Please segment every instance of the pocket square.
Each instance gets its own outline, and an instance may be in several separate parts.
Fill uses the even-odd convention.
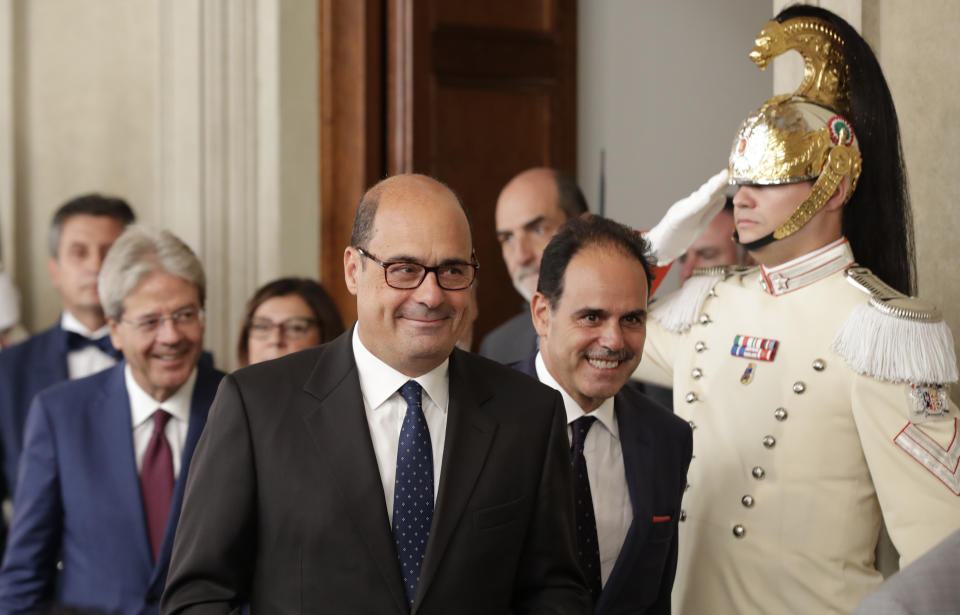
[[[653,523],[658,523],[667,522],[671,520],[671,516],[669,515],[660,516],[654,515],[652,521],[653,519]]]

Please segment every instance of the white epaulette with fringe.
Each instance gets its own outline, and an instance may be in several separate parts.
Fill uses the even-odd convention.
[[[677,290],[654,304],[651,309],[651,317],[665,329],[675,333],[685,332],[699,319],[703,304],[713,291],[717,283],[732,275],[746,273],[756,267],[732,266],[714,266],[695,269],[692,276]]]
[[[855,372],[887,382],[903,382],[918,385],[955,383],[958,379],[957,363],[952,334],[937,308],[923,301],[900,293],[883,282],[867,268],[851,267],[845,271],[846,279],[862,291],[870,295],[868,302],[854,309],[834,339],[832,349],[844,358]]]

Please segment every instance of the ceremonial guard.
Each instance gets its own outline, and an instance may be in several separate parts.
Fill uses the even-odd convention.
[[[800,51],[805,63],[804,81],[794,94],[772,98],[743,122],[734,142],[729,162],[730,182],[739,186],[735,199],[736,238],[761,266],[705,269],[653,308],[643,359],[635,377],[673,387],[675,409],[693,428],[694,448],[681,517],[674,607],[677,614],[848,613],[883,579],[874,566],[874,553],[884,521],[905,566],[960,527],[960,443],[957,406],[949,399],[948,386],[959,378],[951,334],[936,308],[907,295],[914,291],[911,219],[902,166],[898,124],[890,95],[872,50],[848,24],[828,11],[802,6],[787,9],[763,27],[751,57],[761,67],[788,48]]]

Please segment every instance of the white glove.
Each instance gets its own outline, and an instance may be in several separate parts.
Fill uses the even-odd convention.
[[[19,299],[17,291],[14,287],[6,271],[0,270],[0,331],[7,329],[18,323],[20,317],[19,308]]]
[[[674,203],[656,225],[644,235],[659,266],[665,266],[683,254],[689,247],[706,229],[725,204],[725,189],[728,184],[728,172],[726,168],[710,178],[694,192],[688,196]]]

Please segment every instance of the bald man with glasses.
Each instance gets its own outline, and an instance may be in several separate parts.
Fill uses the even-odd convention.
[[[509,368],[456,348],[479,266],[473,253],[470,225],[461,203],[445,185],[419,174],[388,178],[369,190],[359,205],[344,263],[346,286],[357,298],[357,325],[329,344],[246,368],[225,377],[192,468],[162,613],[229,613],[248,602],[253,613],[511,614],[585,614],[591,612],[590,598],[577,565],[568,449],[560,394]]]

